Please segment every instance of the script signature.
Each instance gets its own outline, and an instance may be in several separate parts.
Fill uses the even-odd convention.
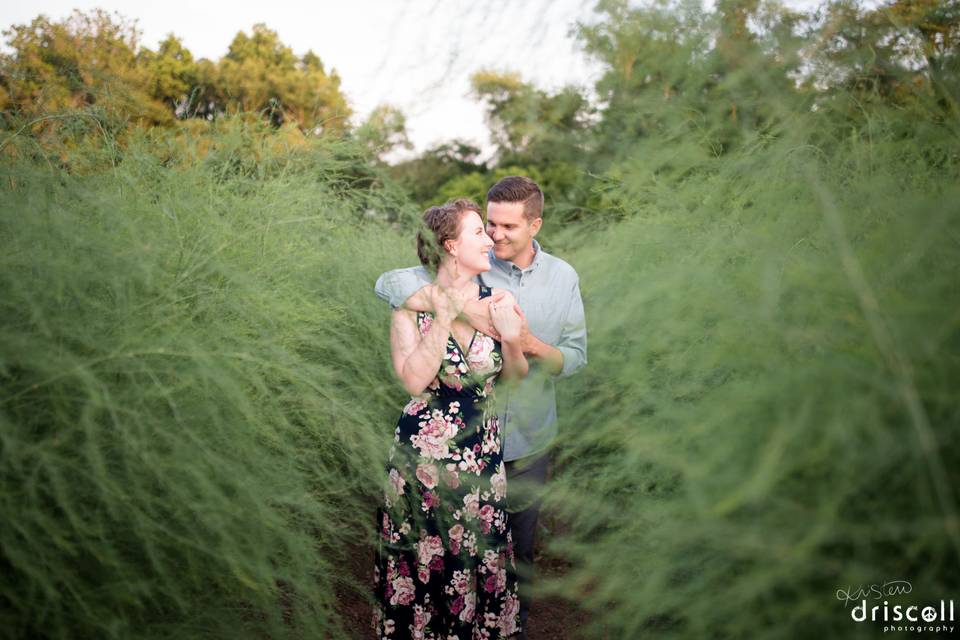
[[[838,589],[836,593],[837,599],[844,601],[845,608],[852,601],[858,601],[872,598],[877,599],[910,593],[912,590],[912,586],[910,582],[905,580],[892,580],[878,584],[862,585],[854,590],[852,587]]]

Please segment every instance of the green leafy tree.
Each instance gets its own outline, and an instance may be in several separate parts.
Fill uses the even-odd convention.
[[[159,45],[157,53],[145,48],[138,54],[138,63],[144,66],[148,75],[149,89],[152,97],[170,107],[178,117],[184,117],[191,112],[190,106],[193,91],[199,83],[198,66],[191,53],[175,35],[171,34]]]
[[[370,152],[372,156],[382,159],[386,155],[398,148],[410,150],[413,146],[408,137],[406,126],[406,118],[402,111],[390,105],[380,105],[373,110],[364,122],[357,128],[355,135]]]
[[[119,121],[129,119],[146,124],[163,124],[172,121],[172,112],[149,91],[148,75],[137,59],[138,34],[134,24],[98,9],[89,13],[75,12],[67,19],[57,22],[43,16],[36,17],[29,25],[16,25],[4,31],[11,53],[0,56],[0,81],[6,94],[5,109],[29,116],[92,106]]]
[[[291,121],[295,122],[304,130],[317,133],[326,132],[340,134],[347,130],[350,112],[345,96],[339,91],[340,79],[336,72],[326,73],[320,58],[311,51],[299,59],[289,47],[281,43],[277,33],[258,23],[249,37],[244,31],[237,34],[218,68],[218,87],[223,110],[264,113],[276,125]]]
[[[502,164],[545,164],[552,161],[568,159],[585,140],[590,108],[587,99],[575,88],[567,87],[554,94],[547,93],[522,80],[517,73],[483,70],[474,74],[471,79],[473,94],[484,104],[492,138],[497,148],[497,161]]]
[[[922,103],[927,96],[936,95],[941,105],[955,116],[959,114],[957,104],[960,87],[957,80],[960,67],[960,3],[956,0],[897,0],[869,10],[852,1],[834,2],[824,7],[821,26],[810,34],[814,44],[810,50],[811,70],[806,83],[830,94],[852,91],[861,99],[904,105]]]
[[[487,167],[479,161],[480,149],[464,140],[453,140],[432,147],[412,159],[401,161],[390,167],[390,173],[407,188],[415,202],[422,208],[438,203],[438,192],[444,184],[461,176],[473,173],[486,173]]]

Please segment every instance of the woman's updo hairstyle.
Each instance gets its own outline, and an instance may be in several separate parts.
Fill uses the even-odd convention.
[[[421,231],[417,235],[417,251],[421,264],[436,272],[446,250],[445,243],[449,240],[456,240],[460,232],[463,215],[470,210],[482,216],[481,208],[474,202],[464,197],[438,206],[431,207],[424,212]]]

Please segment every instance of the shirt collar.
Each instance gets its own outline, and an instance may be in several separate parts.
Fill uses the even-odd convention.
[[[527,269],[522,269],[516,265],[512,261],[500,260],[494,254],[492,249],[490,255],[492,264],[496,266],[503,272],[508,274],[515,269],[527,273],[532,272],[539,267],[542,261],[542,252],[539,244],[534,238],[532,242],[535,253],[533,261]]]

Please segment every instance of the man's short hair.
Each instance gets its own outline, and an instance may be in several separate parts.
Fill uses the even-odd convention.
[[[487,197],[487,202],[513,203],[518,202],[523,203],[525,217],[529,222],[543,215],[544,198],[543,193],[538,184],[529,178],[521,176],[507,176],[499,181],[488,190]]]

